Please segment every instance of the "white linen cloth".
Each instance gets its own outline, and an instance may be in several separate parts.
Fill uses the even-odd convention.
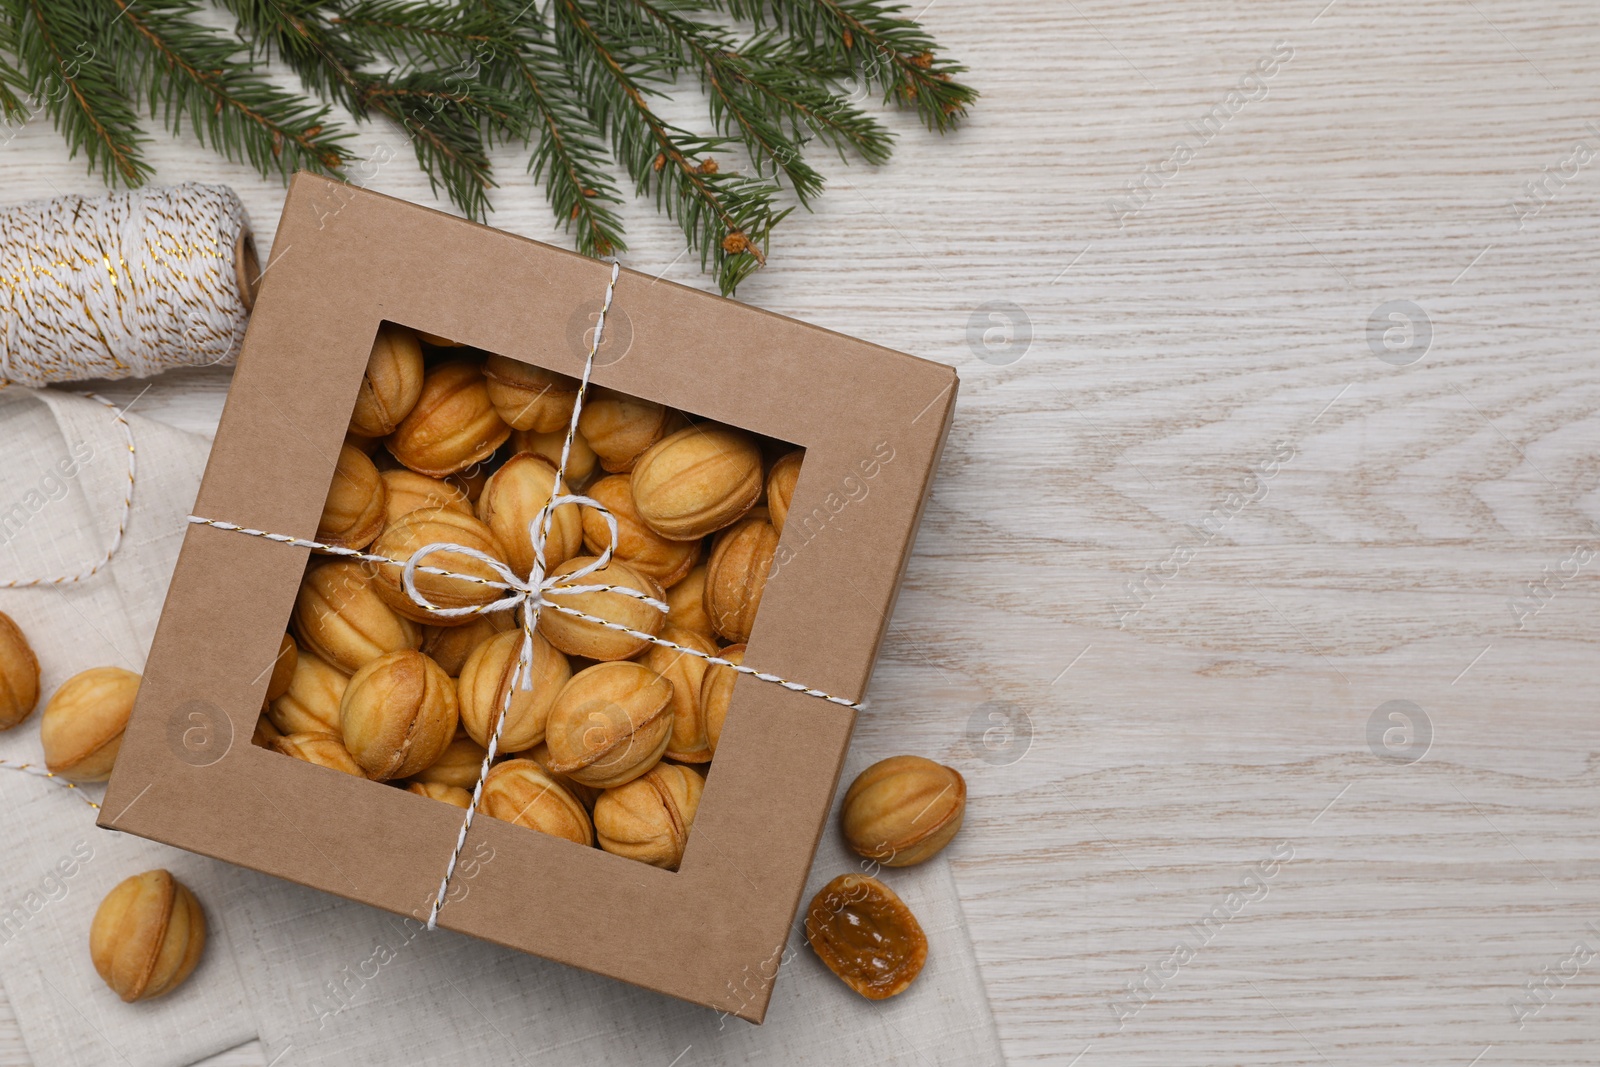
[[[0,977],[38,1067],[176,1067],[260,1036],[267,1061],[278,1066],[503,1062],[692,1065],[771,1063],[824,1067],[854,1063],[984,1066],[1004,1062],[948,865],[942,858],[915,868],[879,872],[917,914],[931,943],[927,966],[908,992],[886,1002],[870,1003],[850,992],[812,955],[796,925],[784,956],[766,1023],[761,1026],[446,931],[427,932],[376,909],[98,828],[81,796],[50,781],[0,770],[6,862],[0,866],[0,913],[33,894],[44,903],[0,947]],[[203,439],[130,415],[139,463],[132,520],[113,564],[87,582],[56,588],[0,591],[0,607],[22,626],[42,661],[44,698],[73,672],[102,664],[141,670],[209,448]],[[13,535],[0,525],[0,581],[75,570],[102,554],[115,528],[126,480],[126,448],[108,409],[93,401],[51,391],[36,392],[0,389],[0,521],[73,447],[86,441],[94,450],[63,493],[50,483],[43,506]],[[212,941],[195,976],[171,996],[125,1006],[101,983],[88,958],[87,928],[102,895],[128,874],[163,865],[194,889],[207,912]],[[862,868],[832,832],[824,834],[805,899],[837,874]],[[0,759],[39,762],[38,714],[0,737]],[[57,866],[76,848],[93,850],[66,878]],[[881,754],[856,751],[844,781]]]
[[[84,797],[99,801],[103,786],[67,790],[59,782],[0,769],[0,979],[37,1067],[177,1067],[250,1040],[255,1033],[217,902],[241,871],[179,850],[97,827]],[[128,414],[139,470],[129,523],[114,562],[85,582],[0,591],[0,609],[15,619],[41,662],[41,705],[27,721],[0,735],[0,759],[43,765],[38,726],[44,703],[64,680],[82,670],[103,665],[142,670],[209,448],[207,440]],[[101,559],[114,537],[129,479],[126,439],[108,407],[77,395],[12,387],[0,389],[0,582],[76,572]],[[195,892],[207,914],[210,941],[192,979],[163,999],[127,1005],[96,974],[89,955],[87,933],[104,894],[129,875],[164,866]]]

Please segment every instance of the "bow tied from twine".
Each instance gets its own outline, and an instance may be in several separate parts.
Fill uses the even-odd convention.
[[[502,611],[518,611],[523,635],[513,684],[508,685],[453,849],[431,907],[426,926],[434,930],[481,799],[484,782],[498,751],[500,737],[509,716],[513,691],[531,691],[536,631],[541,610],[548,609],[725,667],[744,675],[857,711],[866,705],[828,693],[574,608],[550,598],[592,592],[614,593],[638,599],[666,616],[670,606],[645,592],[624,585],[585,583],[581,579],[604,570],[612,561],[619,531],[616,518],[598,499],[562,491],[569,457],[621,267],[614,262],[585,364],[553,481],[551,499],[537,512],[528,529],[534,559],[528,575],[523,577],[504,561],[478,549],[450,542],[434,542],[417,547],[403,562],[394,558],[191,515],[189,522],[385,566],[401,565],[401,588],[421,610],[445,619]],[[591,508],[604,519],[610,534],[608,544],[595,559],[563,575],[550,575],[545,548],[556,509],[570,504]],[[418,586],[419,573],[463,580],[501,590],[505,594],[487,603],[450,607],[433,604]],[[484,565],[496,578],[488,578],[423,563],[429,556],[448,552]]]
[[[540,610],[546,606],[584,620],[615,624],[546,599],[553,595],[605,592],[618,593],[638,599],[665,615],[670,609],[666,603],[642,591],[627,586],[606,584],[582,584],[580,579],[605,569],[611,562],[619,534],[616,517],[599,501],[582,494],[555,494],[528,525],[534,560],[529,576],[524,579],[505,562],[481,550],[449,542],[436,542],[419,547],[406,559],[401,572],[401,588],[418,607],[433,615],[451,618],[519,609],[523,635],[514,688],[527,691],[533,688],[532,669],[535,633]],[[601,555],[564,575],[549,575],[545,555],[548,533],[555,510],[569,504],[591,508],[604,519],[611,536]],[[417,586],[417,571],[469,580],[504,590],[508,594],[486,604],[450,608],[434,604]],[[481,562],[500,578],[497,582],[436,567],[422,567],[422,560],[437,552],[453,552]]]

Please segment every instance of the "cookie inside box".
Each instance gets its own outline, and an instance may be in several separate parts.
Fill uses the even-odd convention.
[[[486,816],[669,870],[678,869],[725,722],[737,672],[716,660],[742,663],[802,464],[802,448],[614,390],[590,386],[581,399],[575,378],[386,321],[379,327],[327,494],[312,553],[298,589],[253,741],[277,753]],[[541,601],[531,618],[526,594],[535,588]]]

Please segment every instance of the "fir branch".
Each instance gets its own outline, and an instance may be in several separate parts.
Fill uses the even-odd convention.
[[[357,72],[373,59],[333,30],[328,21],[328,0],[217,0],[220,5],[234,15],[243,36],[252,42],[258,54],[278,56],[296,73],[307,90],[345,106],[360,120],[366,116],[360,97],[368,81]]]
[[[701,9],[697,0],[626,0],[606,4],[607,29],[617,37],[638,41],[650,56],[661,57],[672,74],[688,69],[707,95],[712,121],[724,136],[741,141],[758,166],[770,165],[787,179],[803,205],[821,192],[823,177],[802,157],[803,144],[815,136],[824,139],[842,153],[851,146],[868,162],[883,163],[892,151],[892,136],[875,120],[835,92],[832,84],[849,72],[847,67],[813,50],[802,51],[804,62],[795,63],[792,42],[775,46],[775,34],[762,34],[738,48],[728,31],[687,19],[679,11]]]
[[[0,114],[7,123],[26,121],[29,112],[18,93],[26,94],[28,90],[24,76],[13,64],[4,52],[13,52],[14,46],[8,24],[6,28],[0,28],[0,59]]]
[[[298,95],[270,85],[242,62],[243,47],[236,41],[195,21],[200,9],[196,0],[109,0],[115,10],[113,46],[133,56],[144,85],[143,95],[153,118],[159,109],[175,134],[182,130],[185,116],[198,139],[233,160],[246,159],[262,174],[278,173],[286,176],[301,168],[334,173],[350,160],[342,143],[349,135],[328,128],[328,107],[316,107]]]
[[[955,126],[976,100],[977,92],[953,78],[967,69],[962,64],[934,58],[935,41],[915,20],[898,16],[905,7],[871,0],[806,0],[825,13],[824,39],[836,39],[858,64],[858,70],[885,91],[885,98],[903,106],[914,106],[929,129],[942,132]]]
[[[73,157],[83,150],[91,171],[98,170],[108,185],[140,186],[153,172],[143,157],[141,145],[145,140],[132,102],[118,82],[117,72],[106,52],[104,18],[93,2],[48,2],[44,0],[5,0],[5,10],[13,25],[17,59],[30,97],[40,101],[68,143]]]
[[[773,182],[720,172],[713,159],[703,159],[728,145],[727,138],[703,137],[664,122],[647,103],[643,85],[629,67],[641,58],[615,50],[596,29],[596,21],[604,21],[608,12],[582,0],[553,0],[558,47],[589,91],[589,108],[599,126],[610,133],[615,153],[627,169],[641,195],[652,196],[658,208],[677,220],[691,247],[701,252],[702,268],[713,264],[721,291],[731,293],[744,278],[764,264],[772,229],[788,212],[775,212],[773,201],[778,189]]]
[[[889,160],[895,138],[882,124],[835,90],[835,84],[847,74],[816,53],[796,52],[792,42],[779,40],[775,34],[765,34],[743,45],[732,59],[748,68],[744,83],[750,92],[761,94],[786,110],[797,133],[803,128],[835,148],[843,160],[847,149],[854,149],[863,160],[876,166]]]
[[[590,256],[608,256],[626,249],[621,222],[611,206],[622,200],[606,170],[602,132],[578,103],[579,93],[531,5],[519,0],[481,0],[498,29],[519,46],[504,55],[485,72],[515,97],[533,121],[536,145],[527,166],[536,181],[544,181],[552,210],[569,230],[575,227],[578,249]]]
[[[844,92],[852,79],[882,90],[885,100],[914,109],[937,131],[952,128],[976,96],[953,78],[964,68],[934,58],[933,40],[891,0],[548,0],[546,16],[527,0],[216,0],[237,22],[236,36],[202,25],[205,0],[0,0],[0,115],[15,124],[44,109],[69,144],[113,185],[137,185],[149,176],[138,109],[267,175],[306,167],[335,172],[349,161],[344,135],[328,122],[331,105],[346,107],[359,123],[386,120],[406,134],[432,187],[475,219],[487,215],[493,179],[488,150],[497,143],[527,147],[529,173],[545,187],[553,211],[587,255],[610,255],[624,248],[613,161],[623,165],[635,190],[676,222],[726,294],[764,263],[773,229],[789,213],[776,205],[785,185],[806,205],[822,191],[823,177],[804,156],[814,141],[875,164],[888,159],[894,138]],[[705,136],[664,121],[652,101],[685,74],[704,92],[712,132]],[[298,75],[304,93],[280,89],[258,71],[257,59],[277,56]],[[756,23],[756,36],[742,41],[713,14],[722,12]],[[741,176],[715,157],[744,150],[755,172]]]
[[[418,160],[436,194],[442,189],[468,217],[483,220],[489,209],[487,190],[494,186],[487,151],[487,130],[491,125],[515,126],[510,102],[492,87],[471,82],[455,71],[430,71],[418,70],[392,80],[368,79],[360,96],[363,106],[396,122],[411,141]]]
[[[321,0],[218,0],[234,14],[245,33],[294,69],[308,89],[345,105],[359,121],[377,113],[397,125],[410,140],[419,163],[436,194],[440,189],[469,217],[483,219],[488,211],[487,190],[493,186],[483,127],[487,114],[500,110],[499,102],[479,104],[479,93],[454,83],[471,81],[452,72],[415,71],[396,79],[362,72],[374,56],[331,24],[331,5]]]
[[[804,40],[819,42],[823,47],[850,60],[856,73],[868,84],[883,89],[885,101],[916,109],[928,128],[942,133],[958,124],[978,97],[975,90],[953,79],[967,68],[955,62],[936,59],[934,38],[914,20],[903,16],[904,5],[883,0],[717,0],[729,13],[761,25],[769,22]]]
[[[633,30],[643,37],[660,37],[653,50],[658,55],[674,57],[668,69],[692,68],[708,98],[712,120],[723,136],[740,140],[758,166],[765,160],[787,177],[802,205],[820,193],[824,179],[804,161],[801,148],[784,127],[784,118],[795,119],[792,103],[785,94],[750,92],[750,87],[759,83],[760,73],[734,53],[730,36],[725,31],[691,22],[653,0],[627,0],[627,5],[640,20]]]
[[[457,65],[465,56],[474,56],[485,63],[507,47],[509,43],[490,13],[468,6],[411,3],[406,0],[361,0],[329,19],[330,26],[343,33],[345,39],[365,54],[382,57],[396,64],[413,65],[420,61],[439,66]]]

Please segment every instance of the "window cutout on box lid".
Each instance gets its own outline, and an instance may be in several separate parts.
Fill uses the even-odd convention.
[[[511,705],[479,808],[482,814],[671,870],[678,868],[721,733],[736,672],[690,654],[554,610],[557,603],[706,654],[741,661],[800,471],[802,449],[615,391],[591,386],[567,462],[564,492],[590,496],[615,517],[618,543],[609,565],[568,583],[621,586],[667,603],[667,614],[638,598],[609,590],[550,596],[540,614],[530,690],[514,686],[523,638],[520,609],[444,616],[417,604],[402,585],[403,565],[420,547],[441,542],[482,551],[526,580],[536,563],[529,527],[550,499],[579,384],[572,378],[387,321],[379,329],[319,522],[318,541],[395,561],[382,563],[314,552],[301,582],[254,743],[306,761],[465,808],[508,693]],[[420,562],[452,574],[415,573],[415,589],[437,609],[483,608],[507,596],[496,571],[480,558],[452,549],[433,552]],[[545,548],[546,572],[558,579],[594,562],[612,538],[603,513],[595,507],[568,502],[555,510]]]

